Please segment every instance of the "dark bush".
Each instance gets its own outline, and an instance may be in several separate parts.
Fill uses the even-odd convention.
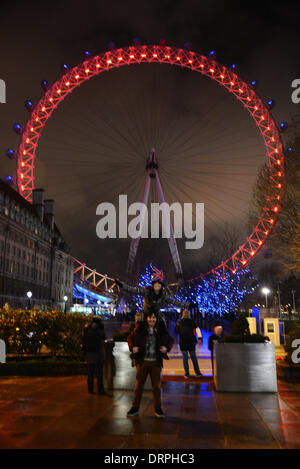
[[[249,335],[241,337],[241,336],[230,335],[226,335],[224,338],[224,342],[227,343],[264,343],[266,339],[263,335],[257,334],[249,334]]]
[[[8,354],[16,354],[19,358],[25,354],[36,355],[40,354],[42,348],[46,348],[46,352],[53,356],[61,355],[71,357],[79,357],[82,353],[82,341],[83,327],[89,319],[84,314],[76,313],[63,313],[60,311],[38,312],[33,310],[24,311],[25,310],[0,310],[0,338],[5,341]]]
[[[249,324],[247,319],[244,315],[240,314],[233,322],[231,327],[230,334],[224,336],[224,343],[261,343],[265,342],[266,338],[262,335],[258,334],[250,334]]]

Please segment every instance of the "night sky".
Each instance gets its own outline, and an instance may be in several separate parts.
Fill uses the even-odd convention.
[[[124,276],[130,241],[100,240],[96,237],[96,207],[101,201],[116,202],[119,194],[128,194],[129,202],[138,201],[144,184],[146,159],[153,146],[157,151],[162,185],[168,202],[205,202],[205,245],[199,252],[185,250],[182,242],[178,242],[185,278],[207,269],[219,238],[229,231],[235,233],[238,246],[247,234],[247,221],[252,189],[258,170],[264,162],[264,146],[256,128],[247,112],[226,90],[197,73],[165,65],[143,64],[111,71],[89,81],[73,92],[57,109],[44,130],[37,153],[35,176],[35,186],[46,189],[46,197],[56,200],[56,223],[70,245],[74,256],[101,272],[120,276]],[[265,99],[274,98],[276,102],[274,114],[277,121],[288,120],[299,111],[291,101],[291,81],[300,77],[298,54],[300,15],[295,2],[249,2],[247,8],[233,1],[152,1],[121,1],[51,2],[47,3],[17,2],[5,7],[1,4],[0,31],[0,77],[6,81],[8,103],[0,105],[0,132],[1,178],[13,173],[14,164],[5,157],[7,147],[16,148],[18,139],[12,130],[13,122],[25,122],[26,112],[23,103],[27,97],[36,102],[41,94],[40,82],[45,78],[51,83],[60,76],[60,65],[65,62],[72,66],[83,61],[83,51],[87,49],[96,55],[105,51],[109,41],[113,40],[117,47],[130,45],[134,36],[140,37],[143,44],[154,44],[162,37],[172,46],[182,47],[186,41],[192,41],[193,50],[205,54],[216,49],[218,60],[226,65],[239,64],[239,75],[247,81],[259,80],[258,92]],[[166,241],[145,241],[141,243],[137,259],[137,268],[152,258],[165,269],[170,280],[174,279],[174,270]],[[151,201],[157,198],[151,193]]]

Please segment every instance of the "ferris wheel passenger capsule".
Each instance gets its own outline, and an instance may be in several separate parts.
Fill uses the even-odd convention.
[[[216,57],[216,52],[213,50],[209,52],[208,56],[213,59],[217,58]]]
[[[160,38],[159,41],[159,45],[164,46],[166,45],[166,40],[164,38]]]
[[[31,100],[27,99],[24,104],[25,104],[25,108],[29,111],[32,111],[34,106],[33,102]]]
[[[47,80],[43,80],[41,83],[41,85],[42,89],[46,92],[48,89],[50,85],[49,84]]]
[[[256,88],[257,84],[257,80],[252,80],[250,84],[253,89]]]
[[[268,109],[270,110],[274,107],[275,103],[273,99],[271,99],[267,101],[267,105],[266,103]]]
[[[192,43],[190,41],[186,41],[188,42],[185,42],[184,47],[184,49],[189,50],[192,48]]]
[[[9,185],[14,185],[15,183],[15,182],[12,176],[6,176],[5,178],[5,182]]]
[[[134,37],[132,42],[133,46],[140,46],[141,44],[141,39],[138,37]]]
[[[279,130],[282,132],[283,132],[285,131],[287,127],[287,123],[283,121],[282,121],[279,126]]]
[[[292,147],[288,147],[287,150],[288,153],[291,153],[295,151],[296,150]]]
[[[12,159],[16,159],[17,156],[15,151],[14,150],[9,148],[9,149],[6,150],[6,155],[9,159],[14,160]]]
[[[23,132],[23,128],[19,123],[15,123],[13,127],[13,130],[19,135],[21,135]]]
[[[108,50],[112,50],[116,49],[116,44],[112,41],[110,41],[107,45]]]
[[[90,51],[86,50],[84,52],[85,57],[88,58],[92,57],[92,53]]]
[[[65,72],[69,70],[69,66],[68,65],[64,63],[64,64],[61,65],[61,68],[63,72]]]

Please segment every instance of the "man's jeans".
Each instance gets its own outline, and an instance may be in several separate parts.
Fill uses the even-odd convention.
[[[143,390],[144,385],[148,375],[150,375],[152,385],[152,389],[154,400],[154,408],[161,408],[161,376],[160,378],[161,371],[161,367],[154,361],[145,361],[141,364],[136,364],[136,382],[134,392],[134,397],[132,406],[139,408],[142,396]]]
[[[94,388],[94,376],[96,370],[97,385],[98,391],[98,392],[102,392],[104,391],[103,378],[103,362],[96,362],[98,363],[90,362],[92,363],[88,363],[88,376],[87,380],[88,384],[88,390],[89,392],[93,392]]]
[[[183,363],[186,377],[187,376],[189,376],[189,368],[188,359],[188,355],[189,353],[193,364],[194,370],[196,375],[200,375],[201,374],[200,371],[196,355],[195,350],[192,350],[188,351],[182,351],[183,357]]]

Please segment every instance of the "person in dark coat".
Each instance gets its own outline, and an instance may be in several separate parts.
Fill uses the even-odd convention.
[[[159,311],[167,304],[172,304],[182,308],[187,308],[189,305],[189,303],[183,302],[169,296],[166,291],[164,287],[164,283],[159,279],[153,280],[151,285],[144,288],[137,287],[133,287],[126,284],[115,278],[115,283],[122,289],[126,292],[131,293],[136,295],[140,295],[144,298],[142,311],[146,315],[150,310],[155,312],[159,319],[165,321],[163,314]]]
[[[144,385],[148,375],[150,375],[152,384],[152,388],[154,399],[154,404],[155,416],[159,418],[164,416],[161,406],[161,371],[163,364],[163,359],[165,355],[171,348],[173,344],[173,339],[169,334],[166,329],[158,319],[155,309],[149,309],[144,316],[144,321],[137,322],[136,326],[128,338],[129,351],[134,355],[136,367],[136,383],[134,391],[134,396],[132,406],[127,415],[129,417],[139,416],[139,408],[142,396]]]
[[[93,394],[94,390],[94,376],[96,373],[98,394],[104,395],[106,393],[104,388],[103,379],[104,351],[104,342],[106,337],[103,323],[99,317],[93,317],[91,322],[85,326],[83,336],[83,353],[85,354],[88,365],[88,374],[87,381],[89,393]]]
[[[224,341],[223,334],[223,327],[221,326],[215,326],[214,329],[214,333],[210,335],[208,345],[208,349],[210,350],[211,354],[212,370],[212,374],[214,374],[214,365],[213,356],[214,346],[214,342],[218,342],[221,343]]]
[[[196,354],[195,349],[197,341],[195,333],[196,325],[194,321],[190,318],[190,314],[188,310],[184,310],[182,314],[181,320],[176,324],[175,328],[175,332],[179,334],[179,341],[180,349],[182,352],[183,358],[183,362],[185,373],[185,377],[186,379],[190,378],[188,359],[188,355],[190,355],[193,365],[195,373],[197,377],[201,377],[202,375],[200,371]]]

